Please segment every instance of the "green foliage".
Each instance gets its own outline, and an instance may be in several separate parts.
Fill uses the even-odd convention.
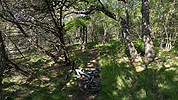
[[[29,63],[30,67],[26,68],[23,67],[23,69],[27,70],[31,70],[35,73],[33,74],[37,77],[32,82],[30,81],[20,74],[15,72],[16,73],[9,73],[9,76],[4,75],[6,76],[5,77],[3,81],[4,91],[6,91],[5,96],[9,97],[7,98],[12,100],[22,98],[25,100],[43,100],[47,99],[52,100],[67,100],[67,96],[66,92],[62,91],[62,88],[66,85],[63,79],[62,80],[62,75],[66,73],[66,72],[59,71],[60,68],[56,68],[60,66],[49,66],[48,63],[54,63],[50,58],[49,60],[46,56],[40,55],[31,55],[31,60],[25,62],[25,63]],[[14,94],[14,92],[18,93],[19,94]],[[22,60],[22,64],[24,63]]]
[[[169,64],[171,62],[175,63],[176,61],[177,60],[172,58],[176,57],[174,56],[178,54],[177,52],[177,48],[175,47],[174,46],[171,50],[167,51],[166,52],[163,48],[160,52],[161,52],[161,56],[160,56],[163,61]]]
[[[84,67],[88,61],[91,54],[90,48],[97,48],[98,53],[95,59],[98,61],[99,67],[102,71],[101,78],[102,79],[101,83],[103,87],[94,99],[103,100],[116,100],[114,99],[122,100],[120,99],[127,100],[125,99],[134,100],[153,100],[157,99],[164,100],[178,100],[178,82],[177,84],[178,76],[178,60],[175,56],[178,50],[177,44],[170,50],[166,52],[164,49],[160,50],[159,49],[160,42],[163,31],[163,22],[164,22],[166,30],[168,30],[168,36],[175,38],[171,40],[177,42],[176,33],[177,23],[178,19],[177,7],[177,3],[169,1],[169,3],[164,3],[169,0],[164,0],[164,2],[159,1],[161,6],[158,5],[157,2],[150,2],[150,31],[156,33],[155,38],[155,49],[157,54],[161,50],[161,62],[156,62],[146,63],[140,62],[133,66],[129,61],[127,61],[123,58],[129,57],[129,52],[124,42],[121,47],[121,39],[117,41],[111,39],[120,33],[120,25],[114,20],[106,16],[102,13],[98,11],[94,11],[87,17],[80,15],[83,17],[78,17],[72,20],[67,22],[63,30],[65,37],[72,36],[74,31],[80,31],[77,29],[84,26],[88,26],[88,38],[91,38],[91,32],[97,37],[95,42],[90,43],[86,44],[87,49],[83,50],[79,49],[79,45],[74,45],[71,47],[69,47],[70,51],[69,54],[72,59],[76,61],[78,67]],[[56,67],[55,64],[62,64],[59,62],[53,62],[51,59],[44,55],[41,55],[37,49],[33,49],[30,51],[25,51],[22,53],[26,56],[26,60],[18,59],[22,56],[18,53],[10,53],[10,59],[15,59],[15,62],[21,65],[28,65],[28,67],[22,66],[22,68],[33,73],[37,78],[31,82],[28,82],[25,77],[22,76],[17,72],[5,74],[3,82],[4,89],[6,98],[9,99],[44,100],[44,99],[55,100],[67,100],[69,95],[77,92],[77,86],[76,80],[70,80],[69,85],[65,84],[64,77],[68,73],[68,69],[72,66],[57,65]],[[130,0],[129,3],[130,27],[131,33],[134,39],[133,42],[139,54],[140,52],[143,57],[144,53],[144,43],[139,39],[134,37],[136,33],[141,36],[140,34],[141,32],[141,2],[137,0]],[[103,4],[108,10],[125,19],[125,13],[124,4],[122,1],[112,0],[102,0]],[[82,2],[78,2],[76,5],[72,5],[71,8],[78,10],[82,10],[88,6],[87,3]],[[103,40],[105,30],[107,30],[106,38],[110,41],[104,44],[100,44]],[[94,5],[100,5],[97,0],[88,0]],[[9,35],[15,35],[19,32],[16,28],[11,31],[15,33]],[[48,50],[54,51],[50,46]],[[1,26],[4,27],[5,24],[1,23]],[[70,20],[71,16],[65,19]],[[40,5],[44,4],[44,2],[41,2]],[[5,32],[5,28],[1,29]],[[94,29],[91,28],[92,24]],[[158,10],[160,6],[160,12]],[[164,41],[163,45],[166,43]],[[159,12],[161,15],[160,17]]]
[[[101,93],[103,97],[103,99],[108,99],[115,100],[116,97],[118,99],[116,100],[129,99],[139,100],[162,99],[172,99],[170,100],[178,99],[178,97],[176,94],[178,91],[177,83],[178,75],[177,70],[178,72],[178,64],[175,59],[166,56],[170,55],[170,53],[174,55],[175,55],[175,50],[171,51],[168,53],[164,53],[166,58],[165,59],[166,62],[164,62],[161,64],[156,63],[158,62],[154,62],[147,64],[141,63],[138,65],[133,66],[129,65],[129,62],[123,61],[119,61],[118,63],[118,59],[121,60],[119,56],[114,57],[111,52],[116,51],[114,50],[116,49],[112,48],[109,49],[110,53],[105,52],[100,48],[105,48],[106,51],[110,46],[109,45],[105,45],[95,46],[100,50],[99,59],[100,67],[102,70],[102,78],[103,82],[102,83],[103,87]],[[162,64],[169,64],[168,65],[173,67],[164,67]],[[139,71],[140,68],[144,68],[143,70]],[[136,45],[144,45],[142,44],[136,43],[138,44]]]
[[[145,53],[144,49],[144,45],[143,41],[138,38],[135,38],[133,41],[134,45],[137,50],[138,54],[141,54],[143,57]]]
[[[77,56],[73,59],[77,62],[76,63],[80,64],[77,66],[79,67],[85,67],[86,64],[88,60],[88,56],[91,54],[89,52],[86,48],[86,50],[75,52],[75,56]]]
[[[77,28],[85,26],[90,23],[89,22],[89,21],[84,18],[86,17],[79,17],[71,21],[66,24],[63,31],[66,33],[68,31],[75,31]]]
[[[178,91],[177,81],[178,79],[178,65],[177,58],[174,56],[177,55],[177,48],[173,48],[169,51],[162,51],[161,58],[164,62],[156,63],[158,62],[144,63],[139,63],[134,66],[122,59],[125,57],[125,53],[119,53],[123,50],[127,50],[125,46],[120,47],[121,42],[114,40],[107,44],[88,43],[87,45],[88,49],[81,51],[78,45],[74,45],[73,47],[70,47],[71,51],[70,50],[71,55],[76,62],[78,67],[84,67],[88,60],[91,53],[89,49],[90,48],[97,48],[98,52],[97,57],[100,68],[102,72],[101,77],[102,90],[98,93],[94,95],[98,95],[93,99],[98,100],[102,99],[105,100],[115,100],[117,97],[117,100],[135,99],[136,100],[165,99],[174,100],[178,99],[177,93]],[[17,99],[22,98],[25,100],[42,100],[46,99],[55,100],[69,100],[68,95],[78,92],[76,79],[70,79],[67,85],[63,78],[69,72],[64,68],[60,68],[63,66],[49,66],[48,64],[52,62],[52,61],[44,56],[40,55],[35,55],[35,52],[30,58],[29,63],[37,78],[32,82],[27,82],[29,81],[24,82],[24,78],[18,73],[9,75],[4,77],[3,83],[4,91],[6,91],[5,95],[10,99]],[[139,47],[144,45],[138,41],[133,44]]]

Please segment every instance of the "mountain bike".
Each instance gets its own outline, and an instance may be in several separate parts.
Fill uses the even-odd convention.
[[[72,68],[72,72],[70,74],[74,72],[76,72],[74,73],[78,75],[74,78],[78,78],[80,79],[78,84],[80,88],[81,87],[83,90],[90,92],[97,92],[101,90],[102,88],[101,84],[99,82],[95,81],[95,78],[100,77],[100,74],[101,72],[98,68],[94,67],[86,67],[78,69],[79,68],[75,68],[75,63],[73,60]],[[66,80],[71,76],[69,75],[67,75]]]

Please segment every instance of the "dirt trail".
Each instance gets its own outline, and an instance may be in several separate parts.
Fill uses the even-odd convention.
[[[98,60],[98,55],[97,57],[98,53],[98,50],[95,48],[93,48],[89,47],[88,49],[90,53],[90,57],[89,55],[87,65],[89,67],[93,67],[91,66],[95,67],[99,67]]]
[[[71,95],[69,95],[69,100],[90,100],[96,97],[98,94],[96,94],[85,91],[78,87],[76,92]],[[90,57],[89,55],[87,65],[89,67],[93,67],[91,66],[95,67],[99,67],[98,61],[97,57],[98,59],[97,54],[98,56],[98,50],[96,48],[90,47],[88,49],[90,53]]]

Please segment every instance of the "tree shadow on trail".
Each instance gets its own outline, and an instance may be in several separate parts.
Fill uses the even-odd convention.
[[[102,84],[102,89],[101,93],[103,97],[103,99],[114,100],[123,100],[127,99],[136,100],[176,100],[178,99],[178,94],[177,96],[178,90],[178,66],[173,66],[166,68],[168,67],[161,66],[156,62],[152,62],[147,64],[139,63],[135,65],[130,64],[130,62],[127,62],[121,58],[127,55],[119,54],[118,46],[117,42],[111,42],[113,43],[109,44],[97,46],[98,50],[99,50],[98,61],[100,65],[101,71],[102,69],[101,77],[103,81]]]
[[[28,78],[23,76],[20,74],[16,72],[9,72],[5,79],[4,80],[4,90],[5,94],[4,95],[7,100],[21,99],[26,100],[56,100],[61,99],[65,100],[66,98],[66,93],[62,91],[62,88],[65,87],[65,82],[63,78],[64,76],[65,71],[65,67],[61,65],[59,64],[61,63],[56,63],[47,58],[40,58],[29,62],[29,68],[24,70],[28,70],[32,71],[36,78],[33,80],[28,80]]]
[[[73,79],[69,80],[69,85],[67,85],[63,78],[64,78],[67,73],[70,66],[64,66],[49,64],[52,62],[48,59],[41,59],[34,61],[32,61],[31,66],[31,70],[33,70],[36,77],[38,78],[30,82],[24,82],[19,79],[19,77],[25,80],[21,75],[17,74],[13,74],[12,76],[8,76],[7,79],[9,81],[4,81],[5,92],[5,96],[7,100],[15,99],[34,100],[32,99],[39,100],[43,100],[47,99],[52,100],[84,100],[88,99],[89,100],[93,99],[100,100],[126,100],[124,99],[133,100],[131,99],[140,100],[158,100],[178,100],[178,66],[171,66],[167,68],[163,66],[161,67],[156,66],[156,64],[152,64],[144,65],[144,64],[133,66],[126,61],[122,61],[118,62],[123,56],[118,54],[117,47],[117,42],[102,46],[98,46],[97,49],[93,47],[96,45],[89,46],[88,50],[84,51],[76,51],[75,56],[78,63],[83,64],[93,65],[100,68],[102,72],[101,73],[101,78],[102,90],[98,93],[94,94],[84,91],[77,87],[77,80]],[[138,66],[145,67],[145,70],[139,71],[139,73],[136,69]],[[17,81],[12,81],[13,78]],[[100,66],[97,65],[100,64]]]
[[[145,100],[145,99],[148,100],[177,100],[178,98],[177,94],[178,92],[178,83],[176,79],[178,78],[178,73],[177,69],[175,69],[171,70],[170,68],[166,68],[162,67],[161,69],[148,68],[142,71],[136,73],[135,66],[128,66],[128,64],[126,62],[116,63],[112,61],[108,63],[106,62],[100,62],[104,65],[102,66],[101,66],[103,70],[102,74],[102,78],[104,81],[102,85],[103,85],[102,95],[103,94],[105,99],[116,100],[126,99]],[[102,61],[107,61],[106,57],[102,59],[106,59]]]

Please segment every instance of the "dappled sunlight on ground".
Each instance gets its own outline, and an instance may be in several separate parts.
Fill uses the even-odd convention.
[[[90,100],[94,99],[99,100],[117,100],[128,99],[143,100],[147,99],[149,100],[153,99],[164,100],[174,100],[178,99],[177,92],[178,94],[178,59],[173,56],[165,56],[161,58],[156,58],[155,61],[147,63],[140,60],[134,62],[127,56],[119,52],[116,46],[117,42],[113,44],[95,45],[87,47],[86,50],[81,50],[75,49],[78,51],[71,53],[71,54],[76,62],[76,67],[86,67],[84,66],[92,67],[96,67],[101,69],[101,79],[97,79],[102,85],[102,90],[97,93],[90,93],[85,91],[78,87],[78,79],[72,78],[66,81],[65,79],[66,75],[70,73],[71,69],[71,66],[67,66],[60,62],[55,62],[48,57],[40,55],[31,55],[30,60],[24,61],[28,66],[21,67],[25,70],[33,74],[36,78],[32,80],[28,80],[28,78],[20,74],[13,69],[4,73],[5,77],[3,81],[4,90],[6,99],[13,99],[11,98],[29,100],[35,99],[38,100],[40,99],[45,100],[45,99],[52,100]]]

